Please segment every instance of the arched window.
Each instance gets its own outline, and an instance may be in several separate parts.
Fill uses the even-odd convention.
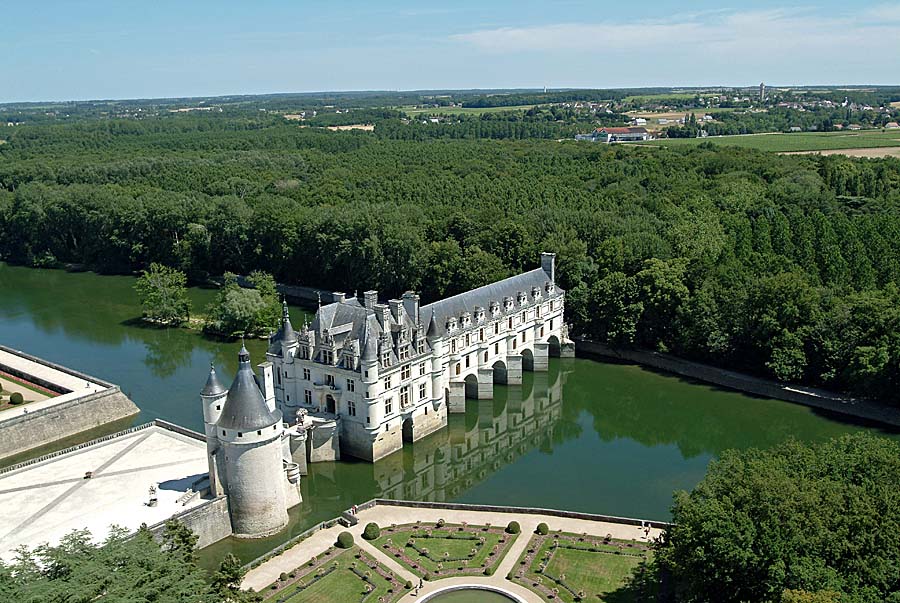
[[[455,373],[457,376],[460,375],[461,369],[461,367],[459,363],[456,364]]]

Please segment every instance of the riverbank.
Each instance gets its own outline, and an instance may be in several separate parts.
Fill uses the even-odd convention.
[[[577,355],[588,358],[595,357],[639,364],[746,393],[781,400],[897,427],[900,427],[900,409],[873,401],[839,394],[825,390],[779,382],[724,369],[658,352],[639,349],[615,348],[582,338],[575,338]]]

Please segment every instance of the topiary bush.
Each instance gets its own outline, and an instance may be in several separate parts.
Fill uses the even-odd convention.
[[[24,403],[24,398],[21,392],[13,392],[10,396],[9,400],[10,404],[15,405],[19,405]]]
[[[516,521],[510,521],[505,530],[509,534],[520,534],[521,530],[520,524]]]
[[[539,523],[536,529],[536,533],[540,535],[548,535],[549,533],[549,528],[547,524],[543,522]]]
[[[279,574],[279,580],[283,582],[287,580],[288,578],[288,577],[287,573],[283,572]]]
[[[380,535],[380,528],[377,523],[371,522],[366,525],[362,535],[365,540],[373,540],[377,539]]]
[[[407,580],[405,584],[405,588],[408,590],[412,589],[413,588],[413,584],[412,581],[408,580]]]
[[[490,576],[494,573],[494,569],[491,567],[486,567],[484,570],[484,575],[489,576]]]
[[[354,543],[354,538],[352,534],[347,531],[342,531],[338,536],[336,544],[339,548],[348,549],[352,547]]]

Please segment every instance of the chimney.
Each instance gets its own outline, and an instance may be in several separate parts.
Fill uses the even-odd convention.
[[[541,255],[541,267],[548,276],[550,281],[555,284],[555,260],[556,254],[554,253],[543,252]]]
[[[391,314],[396,322],[400,322],[401,316],[401,309],[403,305],[402,301],[398,299],[389,299],[389,305]]]
[[[332,295],[332,301],[335,303],[344,303],[344,302],[346,298],[346,294],[343,292],[333,292]]]
[[[371,290],[364,292],[364,304],[365,308],[370,309],[374,309],[376,304],[378,303],[378,292],[375,290]]]
[[[384,331],[388,331],[390,327],[390,316],[391,312],[389,306],[385,304],[375,304],[374,307],[375,314],[378,321]]]
[[[407,291],[402,295],[403,304],[407,314],[415,323],[419,323],[419,295],[412,291]]]

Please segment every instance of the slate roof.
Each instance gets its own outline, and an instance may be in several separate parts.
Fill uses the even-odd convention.
[[[516,299],[518,292],[524,292],[531,300],[531,292],[534,287],[539,287],[545,299],[556,298],[564,292],[556,286],[552,294],[548,295],[543,287],[550,281],[549,275],[541,267],[530,271],[466,292],[421,307],[420,316],[429,317],[428,336],[443,336],[446,332],[447,319],[451,317],[459,317],[466,312],[471,313],[474,321],[475,306],[479,306],[489,313],[490,302],[495,301],[502,305],[504,297]]]
[[[282,420],[282,413],[278,410],[270,410],[257,384],[253,370],[250,364],[250,355],[242,345],[239,355],[239,365],[237,373],[225,399],[221,415],[217,423],[217,427],[243,432],[258,430],[269,427],[278,423]]]
[[[201,395],[211,397],[220,395],[225,393],[226,389],[219,379],[214,366],[210,365],[210,372],[206,383],[201,391]]]
[[[269,338],[269,342],[268,353],[275,355],[281,355],[282,349],[282,342],[286,342],[290,343],[297,340],[297,335],[291,324],[289,314],[287,303],[285,300],[283,303],[283,310],[281,326],[277,332]]]

